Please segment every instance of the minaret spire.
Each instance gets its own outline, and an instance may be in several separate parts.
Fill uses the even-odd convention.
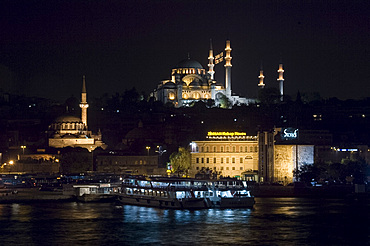
[[[80,109],[81,107],[81,119],[86,129],[87,129],[87,109],[89,106],[87,102],[87,94],[86,89],[85,74],[83,77],[83,82],[81,96]]]
[[[284,71],[283,69],[283,65],[282,61],[280,61],[279,68],[277,72],[278,72],[278,77],[277,81],[279,82],[280,98],[280,101],[283,101],[284,93],[284,83],[283,85],[284,80],[283,75]]]
[[[228,40],[226,41],[225,54],[225,82],[226,96],[231,96],[231,66],[232,68],[231,59],[232,59],[231,55],[231,51],[230,40]]]
[[[214,80],[214,72],[215,74],[214,67],[215,66],[214,63],[213,49],[212,44],[212,39],[210,39],[210,46],[209,55],[208,59],[209,61],[208,65],[209,69],[208,73],[210,74],[212,80]]]
[[[257,77],[259,78],[259,82],[258,87],[262,88],[262,90],[265,86],[264,81],[265,76],[263,74],[263,67],[261,62],[260,75]]]

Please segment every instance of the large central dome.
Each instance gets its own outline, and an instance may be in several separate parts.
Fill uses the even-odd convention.
[[[203,69],[202,65],[197,61],[195,60],[193,60],[189,58],[184,60],[183,60],[178,63],[175,68],[190,68]]]

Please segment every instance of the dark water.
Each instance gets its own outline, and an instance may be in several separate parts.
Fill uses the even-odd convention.
[[[290,198],[257,198],[254,209],[216,209],[191,211],[185,210],[163,210],[152,208],[132,206],[119,206],[107,203],[50,203],[28,204],[0,204],[0,245],[370,245],[369,216],[370,205],[364,202],[337,200]]]

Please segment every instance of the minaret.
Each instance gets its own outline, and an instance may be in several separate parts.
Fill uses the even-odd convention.
[[[278,71],[277,71],[279,75],[277,80],[279,83],[280,97],[280,101],[283,101],[284,93],[284,86],[283,81],[284,83],[283,72],[284,74],[283,66],[282,62],[280,62]]]
[[[208,60],[209,60],[208,66],[209,68],[208,74],[210,74],[211,78],[211,80],[214,80],[214,72],[215,74],[214,68],[215,64],[214,66],[214,61],[213,50],[212,45],[212,41],[210,38],[210,47]]]
[[[85,76],[83,76],[83,81],[81,97],[81,101],[80,105],[81,111],[81,119],[86,129],[87,129],[87,109],[89,106],[87,102],[86,84],[85,83]]]
[[[225,82],[226,96],[231,96],[231,66],[232,68],[231,59],[232,59],[231,54],[230,40],[227,40],[226,42],[225,55]]]
[[[261,64],[260,75],[257,77],[259,78],[259,82],[258,87],[262,89],[265,87],[264,80],[265,76],[263,74],[263,69]]]

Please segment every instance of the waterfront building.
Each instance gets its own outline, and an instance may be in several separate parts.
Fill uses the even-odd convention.
[[[229,177],[235,177],[246,180],[251,180],[258,181],[258,143],[257,136],[249,136],[244,132],[208,132],[206,141],[194,141],[190,144],[191,152],[191,157],[192,167],[189,175],[194,176],[203,169],[210,170],[214,173],[218,172],[218,176]]]
[[[101,154],[96,157],[96,171],[102,173],[126,174],[129,175],[149,175],[147,176],[156,175],[166,176],[166,168],[158,168],[158,155],[121,155],[110,153],[105,154]]]
[[[271,132],[261,132],[254,136],[249,136],[244,132],[208,132],[206,140],[202,141],[194,141],[190,143],[191,161],[191,166],[190,175],[193,176],[205,170],[224,177],[234,177],[245,180],[270,183],[278,183],[286,185],[295,181],[293,171],[305,164],[314,164],[314,145],[301,142],[291,142],[294,138],[298,138],[298,130],[290,128],[283,129],[279,128]]]
[[[315,151],[314,144],[308,144],[304,141],[304,137],[300,139],[299,129],[291,128],[276,128],[270,132],[262,132],[258,134],[259,152],[258,156],[259,176],[259,182],[274,183],[278,183],[286,185],[295,181],[294,171],[306,164],[314,164],[314,153]]]
[[[87,117],[87,110],[89,106],[87,102],[87,94],[86,87],[85,76],[83,76],[83,81],[80,106],[81,110],[81,118],[71,115],[66,115],[58,117],[49,127],[49,136],[48,142],[50,147],[58,148],[71,147],[79,147],[87,149],[91,152],[98,147],[105,149],[106,147],[102,140],[102,135],[100,131],[96,134],[94,134],[88,130]]]

